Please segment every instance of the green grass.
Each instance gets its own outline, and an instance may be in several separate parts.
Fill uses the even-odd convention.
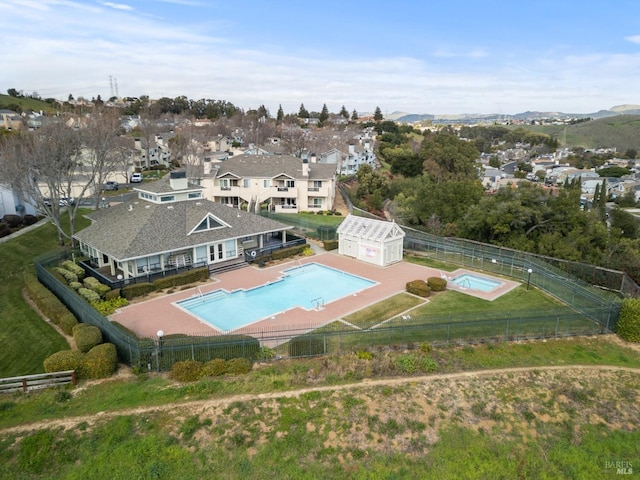
[[[270,213],[267,217],[286,224],[295,226],[308,232],[310,236],[317,236],[317,228],[320,226],[331,226],[336,227],[343,221],[345,217],[340,215],[320,215],[309,213],[290,214]]]
[[[47,102],[30,98],[20,98],[12,97],[6,94],[0,94],[0,108],[8,108],[12,105],[19,105],[23,111],[27,111],[31,110],[37,112],[42,110],[46,113],[52,114],[57,112],[56,108]]]
[[[426,301],[415,296],[404,293],[401,293],[370,306],[362,309],[342,319],[360,328],[366,329],[371,327],[380,323],[381,319],[389,319],[410,309],[412,309]]]
[[[53,225],[49,223],[1,244],[0,246],[0,313],[0,377],[6,377],[38,373],[44,372],[42,361],[56,351],[69,348],[66,341],[53,327],[42,320],[23,299],[23,278],[25,273],[35,273],[33,257],[57,248],[57,234]],[[86,219],[78,217],[77,222],[83,227],[88,223]]]

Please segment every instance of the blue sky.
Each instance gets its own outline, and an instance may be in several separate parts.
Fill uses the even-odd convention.
[[[387,114],[396,111],[439,114],[482,113],[513,114],[529,110],[589,113],[623,104],[640,104],[640,1],[628,0],[579,2],[570,0],[516,2],[491,0],[407,1],[350,0],[298,1],[138,0],[134,1],[0,0],[0,92],[12,88],[55,98],[111,96],[110,76],[116,81],[121,96],[209,98],[228,101],[245,110],[264,104],[274,116],[280,103],[286,112],[297,112],[302,102],[309,111],[320,111],[325,102],[331,112],[338,112],[343,104],[349,111],[372,112],[377,105]]]

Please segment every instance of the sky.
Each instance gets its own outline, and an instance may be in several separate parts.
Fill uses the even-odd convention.
[[[534,1],[462,0],[434,1],[412,0],[332,0],[314,1],[264,0],[142,0],[90,1],[54,0],[0,0],[0,93],[12,88],[50,98],[86,97],[137,96],[224,100],[246,110],[265,105],[274,116],[280,104],[285,113],[297,113],[302,103],[308,111],[320,111],[324,104],[335,114],[344,105],[349,112],[373,112],[377,106],[386,116],[394,112],[441,114],[485,113],[514,114],[529,111],[550,111],[588,114],[622,104],[640,104],[640,0],[538,0]]]

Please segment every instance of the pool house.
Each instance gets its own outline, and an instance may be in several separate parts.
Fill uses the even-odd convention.
[[[403,240],[405,233],[396,223],[356,216],[349,214],[338,227],[337,232],[339,239],[339,254],[351,257],[380,266],[385,266],[402,261],[403,255]]]

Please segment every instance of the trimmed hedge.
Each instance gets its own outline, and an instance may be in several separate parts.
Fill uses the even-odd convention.
[[[227,373],[227,363],[224,359],[216,358],[205,363],[202,370],[202,376],[221,376]]]
[[[323,337],[319,335],[303,335],[301,336],[295,337],[290,340],[288,347],[289,357],[311,356],[326,354],[325,347],[325,343]]]
[[[70,370],[75,370],[77,378],[86,378],[86,372],[84,368],[84,354],[77,350],[63,350],[55,353],[46,358],[43,363],[44,369],[46,373]]]
[[[121,297],[117,297],[109,300],[103,300],[90,303],[95,309],[105,317],[114,313],[117,309],[128,305],[129,303],[127,299]]]
[[[153,291],[154,291],[154,287],[151,283],[147,282],[143,282],[125,286],[121,290],[121,295],[125,298],[129,300],[138,297],[143,296]]]
[[[83,279],[83,284],[85,288],[93,290],[99,286],[100,285],[101,285],[100,281],[93,277],[87,277]]]
[[[64,268],[60,267],[54,267],[53,270],[55,272],[62,276],[66,283],[69,284],[74,283],[79,281],[79,279],[77,275],[73,272]]]
[[[427,283],[423,280],[414,280],[406,283],[406,292],[425,298],[430,296],[431,290]]]
[[[252,364],[250,360],[246,358],[233,358],[227,361],[227,373],[236,375],[249,373],[252,369]]]
[[[41,312],[55,324],[59,326],[66,334],[71,335],[73,327],[78,324],[77,319],[55,295],[43,285],[38,280],[35,276],[29,275],[25,277],[25,287],[29,296]]]
[[[323,243],[323,248],[328,251],[338,249],[339,245],[339,241],[337,240],[324,240]]]
[[[102,343],[102,333],[98,327],[82,323],[80,323],[73,328],[73,336],[78,350],[85,353],[92,349],[94,347]]]
[[[443,278],[439,277],[430,277],[427,279],[427,283],[432,292],[446,291],[447,281],[447,280]]]
[[[640,342],[640,299],[625,299],[622,303],[618,321],[617,320],[616,333],[624,340],[637,343]]]
[[[62,329],[65,334],[69,335],[73,335],[73,328],[79,323],[75,316],[70,312],[68,312],[60,318],[58,322],[58,326]]]
[[[113,374],[117,371],[118,363],[117,351],[115,345],[111,343],[104,343],[91,348],[86,354],[84,358],[84,366],[86,374],[89,378],[106,378]]]
[[[85,270],[79,265],[78,265],[71,260],[65,260],[61,262],[60,266],[76,274],[80,280],[81,279],[84,278],[85,274]]]
[[[199,380],[202,375],[203,365],[201,362],[193,360],[187,360],[174,363],[169,373],[169,378],[182,382],[193,382]]]
[[[78,289],[78,294],[89,303],[100,301],[101,299],[100,295],[93,290],[83,287],[82,287]]]
[[[278,250],[273,251],[271,254],[271,258],[274,260],[278,260],[286,258],[297,255],[303,252],[307,247],[307,243],[300,245],[298,245]]]
[[[198,268],[185,272],[160,278],[152,282],[154,289],[158,290],[175,287],[206,280],[209,278],[209,272],[208,267],[201,267],[203,268]]]

